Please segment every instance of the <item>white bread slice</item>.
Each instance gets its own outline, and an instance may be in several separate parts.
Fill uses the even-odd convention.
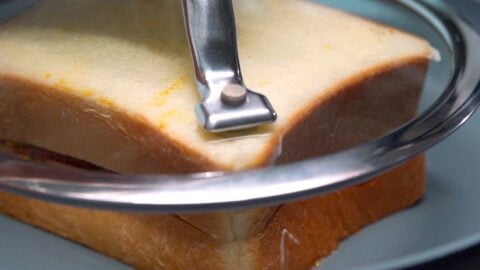
[[[274,161],[281,163],[336,151],[378,136],[410,119],[415,113],[431,48],[425,41],[405,33],[309,2],[290,0],[252,0],[235,2],[238,26],[240,56],[245,79],[249,87],[267,95],[279,114],[279,120],[273,125],[249,131],[214,135],[203,132],[196,124],[193,107],[199,98],[194,87],[192,70],[178,1],[43,0],[29,11],[0,26],[0,139],[26,143],[90,162],[120,173],[182,173],[213,170],[239,170],[269,165]],[[231,241],[252,237],[266,229],[271,218],[278,216],[277,207],[236,212],[181,216],[190,224],[218,239]],[[411,204],[398,201],[398,208]]]
[[[76,156],[115,171],[144,173],[247,169],[269,164],[280,140],[307,112],[338,93],[346,85],[376,74],[429,56],[431,49],[428,43],[416,37],[305,1],[291,0],[258,0],[236,1],[240,55],[244,76],[249,87],[267,95],[278,112],[279,118],[276,124],[254,131],[247,131],[242,138],[238,133],[208,135],[198,127],[192,107],[200,100],[194,86],[192,66],[188,50],[178,1],[43,0],[29,12],[2,25],[0,36],[0,74],[8,79],[38,84],[48,89],[36,89],[37,99],[43,97],[66,103],[62,118],[50,119],[51,124],[16,123],[5,136],[24,141],[64,154]],[[75,140],[80,146],[65,146],[65,138],[72,140],[70,129],[77,130],[75,122],[62,129],[63,119],[76,118],[77,113],[98,120],[80,136],[87,138]],[[16,113],[2,109],[3,122],[16,120]],[[61,128],[53,137],[50,133],[50,127]],[[107,138],[113,142],[103,141],[107,129],[112,130]],[[163,153],[168,153],[170,162],[165,160]],[[114,141],[123,141],[121,148]],[[3,93],[2,100],[11,96]],[[375,121],[368,119],[354,119],[361,121]],[[25,135],[18,131],[28,129]]]

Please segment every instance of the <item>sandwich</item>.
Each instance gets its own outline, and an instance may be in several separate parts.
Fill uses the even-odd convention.
[[[209,171],[239,171],[283,164],[339,151],[378,137],[409,121],[416,113],[432,50],[428,42],[411,34],[309,1],[295,0],[260,0],[234,1],[238,30],[238,42],[243,76],[249,87],[267,95],[280,116],[274,124],[247,130],[212,134],[204,131],[197,124],[193,109],[199,98],[195,86],[192,65],[178,1],[119,0],[43,0],[0,24],[0,143],[2,149],[41,162],[53,161],[89,169],[98,169],[113,173],[138,174],[184,174]],[[337,248],[340,241],[367,225],[417,202],[424,193],[424,156],[418,156],[395,169],[364,184],[303,201],[268,207],[207,213],[173,214],[132,213],[75,207],[40,201],[2,192],[0,196],[0,212],[91,248],[140,269],[309,269]]]

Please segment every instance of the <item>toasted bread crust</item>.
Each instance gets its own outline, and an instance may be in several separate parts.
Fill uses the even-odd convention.
[[[191,269],[193,265],[197,269],[309,269],[320,259],[330,254],[338,245],[340,241],[367,225],[418,201],[424,192],[424,157],[422,156],[410,161],[398,168],[367,183],[323,196],[281,206],[263,231],[253,237],[239,241],[222,241],[203,232],[174,216],[168,215],[151,215],[115,212],[78,208],[29,199],[6,193],[0,193],[0,212],[77,242],[108,255],[139,269]]]
[[[359,230],[363,227],[413,204],[423,197],[425,186],[425,169],[424,156],[419,156],[396,169],[364,184],[301,202],[283,205],[268,225],[257,243],[259,248],[251,253],[259,252],[254,261],[256,266],[252,269],[310,269],[321,258],[328,256],[337,248],[341,241]]]
[[[428,67],[428,59],[420,58],[405,59],[395,63],[388,63],[363,72],[328,90],[329,94],[313,100],[311,104],[296,114],[292,116],[282,134],[277,134],[283,139],[282,151],[277,160],[277,164],[288,163],[340,151],[368,141],[381,136],[411,120],[416,114]]]
[[[221,170],[222,167],[196,153],[187,146],[149,126],[140,116],[133,116],[114,107],[106,107],[65,92],[52,89],[44,85],[21,77],[8,75],[0,74],[0,116],[0,138],[4,140],[11,140],[41,147],[51,151],[85,160],[104,168],[121,173],[184,173],[213,170]]]

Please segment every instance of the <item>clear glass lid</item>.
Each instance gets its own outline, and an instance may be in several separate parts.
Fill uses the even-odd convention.
[[[360,183],[388,170],[432,147],[457,129],[472,115],[479,105],[480,37],[464,20],[439,1],[382,1],[322,0],[318,2],[418,35],[427,40],[433,48],[428,66],[413,63],[415,70],[398,68],[398,73],[384,73],[382,79],[402,75],[405,81],[398,80],[388,81],[386,87],[379,74],[370,74],[371,80],[356,86],[365,95],[371,95],[365,85],[378,85],[391,90],[391,95],[382,97],[380,108],[393,119],[390,126],[379,128],[377,132],[331,147],[324,147],[315,158],[307,153],[306,158],[288,158],[277,152],[277,165],[235,172],[208,172],[192,174],[165,174],[159,175],[121,174],[51,166],[21,160],[9,154],[0,154],[0,188],[32,197],[58,202],[92,207],[165,212],[208,211],[276,204],[322,194]],[[240,59],[247,84],[251,83],[256,89],[269,86],[257,80],[250,66],[255,64],[257,60],[249,60],[241,44],[249,40],[242,39],[242,31],[248,27],[239,22]],[[0,4],[0,18],[10,18],[24,8],[15,1],[5,1]],[[367,123],[360,126],[377,127],[376,119],[352,113],[344,122]],[[213,134],[203,136],[214,144],[219,145],[231,139],[230,135]],[[302,72],[291,71],[291,77],[304,78],[311,71],[306,69]],[[398,95],[394,90],[400,87],[414,89],[407,95]],[[280,112],[289,110],[273,97],[273,106]],[[363,58],[359,60],[367,63],[390,56],[386,53],[375,58]],[[332,50],[331,44],[322,44],[318,50]],[[326,138],[312,133],[316,140],[321,141]],[[360,48],[352,43],[352,54]],[[301,102],[301,97],[294,96],[291,100]],[[378,97],[374,95],[370,100],[373,105]],[[264,130],[260,128],[255,134],[263,134]],[[361,114],[367,111],[358,109]],[[384,42],[380,39],[374,44]],[[410,118],[407,112],[413,112]],[[280,119],[279,125],[285,123]]]

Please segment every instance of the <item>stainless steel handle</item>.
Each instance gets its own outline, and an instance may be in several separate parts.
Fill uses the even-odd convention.
[[[231,0],[183,0],[183,6],[186,29],[192,53],[197,84],[202,100],[195,108],[196,114],[200,124],[206,131],[215,132],[246,128],[274,122],[277,118],[277,114],[266,97],[246,88],[242,79],[238,55],[235,18]]]
[[[185,21],[195,67],[195,74],[199,85],[198,86],[202,97],[206,99],[211,95],[220,96],[222,86],[228,84],[234,84],[243,85],[240,69],[238,54],[236,32],[236,28],[232,4],[231,0],[183,0]]]

